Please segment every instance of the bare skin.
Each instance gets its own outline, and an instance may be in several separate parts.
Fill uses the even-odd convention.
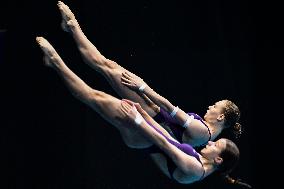
[[[115,62],[104,57],[91,42],[90,42],[81,29],[74,15],[67,5],[60,1],[59,0],[58,5],[59,9],[62,16],[62,20],[61,25],[63,30],[69,32],[72,36],[75,41],[82,56],[84,61],[92,68],[102,74],[107,80],[112,87],[122,98],[126,98],[139,103],[146,112],[152,117],[156,115],[159,111],[159,107],[153,103],[150,99],[145,96],[134,91],[125,86],[121,82],[121,77],[122,73],[126,72],[127,70],[119,65]],[[128,71],[134,77],[136,75]]]
[[[87,38],[82,31],[74,15],[66,5],[59,1],[58,6],[62,16],[62,21],[61,25],[64,31],[70,32],[75,40],[82,55],[86,63],[106,77],[106,78],[112,86],[121,97],[130,99],[133,101],[120,100],[103,92],[91,88],[67,67],[56,51],[48,41],[42,37],[37,37],[37,41],[44,54],[45,65],[55,70],[62,79],[74,97],[91,107],[95,111],[99,113],[104,119],[111,123],[114,127],[118,129],[126,145],[132,148],[146,148],[152,145],[156,145],[168,155],[177,166],[173,173],[173,178],[182,184],[191,183],[199,180],[202,176],[206,177],[216,169],[216,166],[222,162],[222,158],[217,157],[226,145],[226,141],[219,139],[223,142],[210,143],[203,152],[203,156],[199,155],[201,159],[202,164],[196,159],[189,155],[189,156],[174,146],[154,129],[147,123],[154,125],[165,134],[167,132],[151,119],[160,109],[144,95],[136,93],[121,83],[121,76],[126,70],[113,61],[105,58]],[[152,157],[159,167],[166,175],[170,177],[167,167],[167,161],[164,155],[160,154],[152,154]],[[138,111],[145,120],[139,126],[135,125]],[[138,106],[136,112],[133,108],[132,101],[139,102],[146,111]],[[127,72],[133,77],[138,77],[132,73]],[[167,133],[168,138],[174,139]]]
[[[101,91],[96,90],[90,87],[68,68],[56,51],[48,41],[42,37],[37,37],[36,40],[42,50],[44,54],[44,59],[45,65],[55,70],[62,79],[74,97],[78,99],[90,107],[97,112],[106,120],[116,127],[119,131],[124,141],[128,147],[135,148],[143,148],[152,145],[152,143],[137,131],[137,128],[127,121],[125,113],[122,110],[122,108],[126,102],[120,100],[116,98]]]
[[[68,68],[56,51],[48,41],[42,37],[37,37],[36,40],[44,54],[45,65],[55,70],[68,88],[73,96],[90,107],[99,114],[112,125],[119,130],[122,138],[126,145],[131,148],[146,148],[155,144],[167,153],[177,165],[174,175],[175,179],[183,183],[190,183],[199,179],[202,174],[203,169],[200,163],[195,158],[186,155],[181,151],[169,143],[166,139],[147,124],[145,120],[142,123],[139,127],[135,123],[133,117],[138,112],[132,112],[133,102],[128,100],[120,100],[112,96],[100,91],[91,88]],[[162,171],[168,176],[169,176],[167,169],[166,158],[160,154],[153,154],[152,157],[155,162]],[[140,115],[154,125],[164,133],[167,132],[155,122],[140,106],[136,106],[140,111]],[[169,134],[165,134],[170,138],[174,140]],[[132,103],[132,106],[128,105]]]
[[[58,5],[62,18],[61,26],[63,30],[69,32],[72,36],[84,61],[92,68],[102,74],[121,98],[129,99],[140,104],[145,111],[152,117],[153,117],[159,113],[161,107],[169,113],[170,113],[174,110],[175,106],[168,100],[157,93],[147,85],[143,92],[142,92],[130,86],[138,80],[140,85],[135,87],[138,89],[144,82],[141,78],[127,70],[115,62],[104,57],[98,50],[88,39],[83,32],[75,16],[67,5],[60,1],[59,0]],[[208,142],[209,139],[213,140],[220,134],[224,127],[223,128],[224,119],[220,121],[216,119],[210,122],[210,123],[206,121],[206,127],[201,121],[193,119],[190,123],[191,125],[184,130],[181,140],[193,146],[199,146]],[[187,113],[180,109],[175,116],[178,125],[183,126],[188,119]],[[162,126],[172,133],[172,130],[166,125]]]

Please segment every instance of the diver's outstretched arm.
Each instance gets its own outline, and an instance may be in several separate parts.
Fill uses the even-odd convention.
[[[123,105],[123,110],[127,114],[129,121],[134,123],[146,138],[147,138],[157,146],[169,156],[180,170],[185,174],[191,175],[189,176],[192,178],[188,178],[187,183],[190,183],[200,179],[203,173],[203,168],[196,158],[192,156],[187,154],[180,149],[178,148],[182,145],[178,143],[173,141],[172,141],[161,133],[159,133],[157,128],[153,125],[149,125],[139,112],[136,107],[139,107],[139,105],[132,105],[128,103]],[[186,145],[188,144],[183,144]]]
[[[139,77],[133,74],[128,72],[125,72],[122,74],[121,81],[123,85],[127,86],[133,90],[141,93],[145,95],[156,104],[171,114],[176,119],[177,123],[183,126],[184,126],[187,121],[189,117],[184,111],[176,107],[168,100],[162,96],[160,95],[147,85],[145,81]]]
[[[158,123],[143,109],[139,103],[135,103],[127,99],[123,99],[123,101],[124,101],[131,105],[134,105],[139,113],[140,113],[147,123],[148,123],[154,126],[159,130],[166,136],[172,140],[177,142],[176,139],[175,139],[169,134],[167,130],[166,130]]]

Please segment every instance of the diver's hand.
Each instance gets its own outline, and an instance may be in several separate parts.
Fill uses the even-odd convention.
[[[141,78],[135,75],[128,72],[123,72],[121,78],[121,83],[130,88],[137,91],[143,91],[143,87],[144,89],[147,85]]]
[[[141,125],[142,122],[145,121],[141,114],[139,113],[134,105],[135,104],[131,105],[127,102],[126,101],[122,101],[121,106],[122,104],[122,111],[126,114],[126,118],[131,122],[137,125]]]

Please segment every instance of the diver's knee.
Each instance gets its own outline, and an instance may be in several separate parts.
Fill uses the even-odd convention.
[[[119,66],[116,62],[109,59],[104,58],[106,59],[102,60],[104,61],[104,64],[107,68],[113,70],[111,69],[115,69],[119,67]]]
[[[104,101],[107,100],[107,99],[109,95],[108,95],[104,92],[96,90],[91,90],[88,95],[88,101],[92,102],[96,102],[99,103]]]

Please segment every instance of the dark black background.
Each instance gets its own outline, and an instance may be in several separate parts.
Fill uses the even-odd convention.
[[[227,98],[235,102],[239,107],[242,113],[240,122],[245,129],[240,141],[236,141],[241,151],[240,163],[231,176],[239,178],[257,188],[263,180],[259,179],[257,175],[266,176],[268,173],[257,171],[259,161],[265,159],[265,155],[257,156],[258,150],[265,146],[266,142],[259,146],[261,139],[271,140],[273,136],[262,137],[265,116],[254,113],[263,108],[263,113],[268,113],[264,106],[278,97],[264,99],[260,96],[269,90],[262,80],[266,80],[275,62],[268,54],[281,52],[281,47],[274,46],[270,38],[281,33],[277,20],[281,18],[276,5],[255,4],[249,1],[150,1],[143,0],[139,1],[82,0],[80,1],[64,1],[75,14],[84,32],[88,37],[105,56],[116,61],[121,65],[140,76],[159,93],[186,111],[193,112],[203,115],[207,107],[216,101]],[[62,31],[60,27],[61,17],[56,5],[57,1],[45,1],[22,2],[12,1],[1,6],[1,107],[5,113],[1,113],[1,171],[5,176],[0,179],[5,188],[150,188],[239,188],[225,183],[216,176],[207,177],[204,181],[187,186],[174,184],[162,174],[149,159],[126,147],[120,137],[118,132],[105,121],[95,112],[80,102],[73,98],[54,71],[43,66],[42,53],[35,42],[35,36],[44,36],[56,49],[68,66],[87,83],[92,87],[118,97],[102,76],[84,64],[74,42],[69,34]],[[265,63],[265,71],[258,75],[261,62]],[[256,83],[262,83],[262,92],[256,92]],[[277,80],[280,75],[274,74],[273,79]]]

